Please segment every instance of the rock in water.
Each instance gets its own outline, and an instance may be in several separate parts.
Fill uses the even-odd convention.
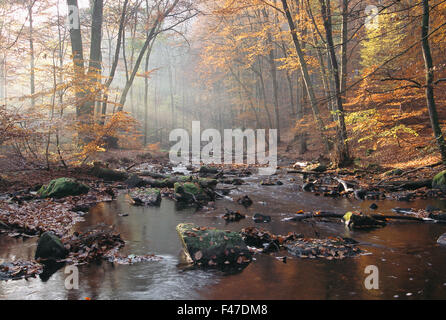
[[[446,233],[442,235],[437,241],[438,244],[446,246]]]
[[[239,233],[205,228],[201,228],[193,224],[179,224],[176,229],[183,244],[185,253],[189,260],[198,266],[205,267],[229,268],[242,269],[249,265],[252,260],[252,254],[247,247]]]
[[[151,206],[159,206],[161,203],[162,198],[161,197],[161,193],[159,189],[149,188],[144,188],[140,189],[137,189],[130,192],[130,197],[132,200],[132,205]]]
[[[343,218],[343,219],[348,227],[354,229],[372,229],[386,226],[386,222],[378,220],[370,216],[369,216],[359,213],[347,212]]]
[[[89,187],[76,181],[76,180],[68,178],[58,178],[60,179],[52,180],[47,186],[43,186],[37,193],[43,198],[62,198],[70,196],[75,196],[85,194],[89,192]]]
[[[446,170],[438,174],[434,177],[432,186],[435,190],[436,189],[446,190]]]
[[[35,259],[50,260],[60,260],[66,258],[68,254],[68,252],[64,246],[61,241],[54,233],[50,232],[46,232],[40,237],[35,255]]]
[[[246,208],[250,207],[253,203],[253,201],[249,198],[250,197],[246,195],[243,197],[238,199],[237,202],[241,205],[242,205]]]
[[[175,195],[175,199],[180,202],[192,204],[193,203],[198,203],[207,202],[212,200],[211,196],[204,190],[200,183],[188,182],[184,183],[175,183],[174,187]]]
[[[319,239],[308,239],[304,238],[285,245],[290,254],[303,259],[313,259],[342,260],[348,257],[353,257],[360,254],[361,250],[354,244],[341,238]]]

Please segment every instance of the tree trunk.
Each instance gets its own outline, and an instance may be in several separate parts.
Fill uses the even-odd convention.
[[[292,15],[288,6],[287,0],[281,0],[284,11],[290,28],[290,30],[300,63],[303,81],[304,81],[308,96],[309,97],[314,117],[322,138],[326,146],[327,151],[331,148],[328,140],[325,134],[325,126],[320,115],[319,107],[317,101],[316,97],[309,73],[308,68],[297,33],[297,31]]]
[[[429,41],[430,12],[429,4],[429,0],[423,0],[423,9],[422,32],[422,46],[424,59],[425,63],[426,83],[426,96],[428,109],[429,111],[431,124],[436,140],[442,158],[442,162],[446,164],[446,148],[443,134],[439,123],[438,114],[435,101],[433,84],[434,80],[434,69],[432,56]]]
[[[320,0],[322,17],[324,22],[324,26],[326,33],[326,39],[330,57],[336,92],[336,101],[338,125],[338,137],[337,158],[338,166],[342,167],[349,165],[351,161],[348,148],[347,139],[347,135],[341,91],[341,85],[339,72],[339,68],[334,45],[332,30],[331,12],[330,5],[330,0]]]

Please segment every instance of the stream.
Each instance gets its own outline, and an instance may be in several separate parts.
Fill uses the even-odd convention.
[[[126,200],[124,195],[120,195],[116,201],[97,205],[84,217],[85,221],[75,226],[76,230],[81,231],[90,226],[102,223],[114,226],[127,243],[122,253],[139,255],[154,254],[161,257],[160,261],[142,263],[133,265],[116,265],[106,262],[79,267],[80,284],[78,290],[66,290],[64,269],[59,270],[45,282],[39,278],[27,280],[0,282],[0,299],[162,299],[283,299],[287,300],[300,299],[446,299],[446,247],[439,246],[436,242],[439,236],[446,232],[446,225],[408,222],[391,222],[385,228],[369,231],[349,231],[342,223],[330,221],[306,222],[287,222],[281,221],[299,211],[327,210],[342,213],[354,210],[370,212],[369,206],[374,202],[318,197],[313,194],[300,192],[299,183],[290,181],[296,175],[278,175],[284,186],[259,186],[260,177],[245,178],[246,184],[238,187],[228,195],[235,200],[246,194],[255,202],[248,210],[228,198],[216,201],[217,211],[195,213],[195,209],[177,210],[176,202],[164,198],[160,207],[132,207]],[[249,226],[262,227],[275,234],[286,234],[292,231],[311,237],[339,236],[352,238],[360,242],[360,247],[367,254],[339,261],[315,260],[304,260],[292,257],[283,251],[273,255],[255,254],[255,259],[243,272],[236,274],[225,274],[219,271],[208,271],[186,268],[182,256],[182,246],[175,230],[177,224],[191,222],[201,226],[237,231]],[[24,239],[15,239],[0,235],[0,263],[20,259],[33,260],[38,238]],[[392,201],[374,201],[379,207],[378,213],[392,214],[391,209],[397,207],[408,207],[419,209],[432,205],[446,211],[446,201],[434,200],[418,201],[407,203]],[[366,290],[364,283],[366,277],[365,268],[373,264],[379,268],[379,290]],[[226,207],[251,216],[239,222],[227,224],[221,217]],[[251,218],[256,212],[272,216],[272,223],[256,224]],[[288,256],[286,263],[277,258],[284,255]]]

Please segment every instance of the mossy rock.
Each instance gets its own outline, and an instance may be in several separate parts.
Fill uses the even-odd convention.
[[[42,198],[62,198],[70,196],[75,196],[85,194],[89,192],[89,187],[76,181],[76,180],[69,178],[58,178],[60,179],[53,180],[46,186],[42,186],[38,193]]]
[[[54,261],[63,259],[67,257],[68,253],[67,249],[66,249],[61,241],[54,233],[50,232],[46,232],[40,237],[35,255],[35,259],[50,260],[54,260]]]
[[[432,186],[435,190],[436,189],[446,190],[446,170],[438,174],[434,177]]]
[[[184,249],[186,255],[195,265],[203,267],[238,268],[245,268],[252,260],[252,255],[239,233],[214,229],[201,228],[193,224],[180,224],[176,228]]]
[[[175,183],[174,188],[175,195],[175,199],[180,202],[185,203],[207,202],[212,200],[210,196],[200,184],[196,182],[188,182],[184,183]]]
[[[136,205],[145,206],[158,206],[162,203],[161,202],[162,199],[160,190],[155,188],[144,188],[140,189],[136,189],[130,192],[130,197],[132,200],[132,204]]]

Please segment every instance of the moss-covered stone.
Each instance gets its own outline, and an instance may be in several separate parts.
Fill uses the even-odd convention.
[[[212,199],[199,183],[195,182],[178,183],[177,181],[174,186],[175,198],[178,202],[189,203],[202,202],[211,201]]]
[[[89,192],[89,187],[76,181],[76,180],[69,178],[58,178],[60,179],[53,180],[47,185],[42,187],[37,193],[43,198],[61,198],[69,196],[75,196],[85,194]]]
[[[162,198],[161,197],[161,193],[159,189],[153,188],[143,188],[141,189],[136,189],[130,192],[130,198],[132,199],[132,203],[135,205],[150,206],[159,206],[161,203]]]
[[[433,184],[432,185],[434,189],[437,189],[446,190],[446,170],[445,170],[436,175],[433,180]]]
[[[35,255],[35,259],[50,260],[60,260],[66,258],[68,252],[61,241],[54,233],[50,232],[46,232],[40,237]]]
[[[193,224],[181,224],[177,226],[177,231],[184,248],[186,256],[196,265],[204,267],[243,268],[247,266],[252,260],[252,255],[239,233],[219,230],[215,229],[201,228]]]

